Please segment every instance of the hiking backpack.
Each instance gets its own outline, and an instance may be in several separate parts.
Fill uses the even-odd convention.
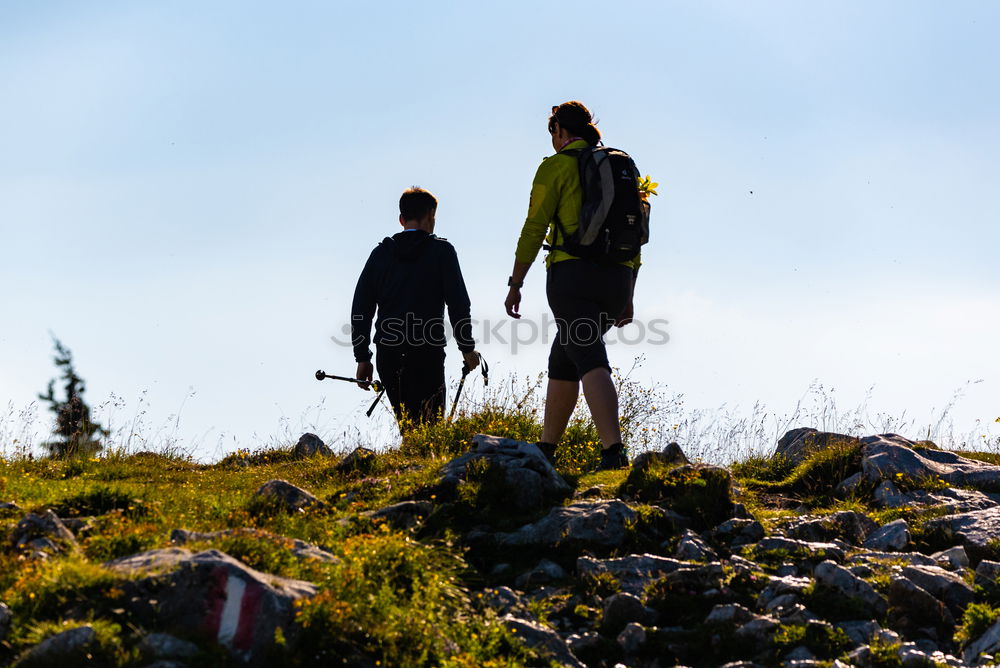
[[[561,154],[577,157],[582,195],[582,203],[578,228],[573,234],[567,236],[557,216],[555,222],[564,243],[554,247],[580,258],[609,263],[619,263],[633,259],[639,252],[642,245],[648,242],[650,204],[640,197],[638,182],[640,175],[631,157],[622,150],[602,146],[565,150]]]

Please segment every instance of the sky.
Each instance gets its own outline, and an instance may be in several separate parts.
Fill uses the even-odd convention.
[[[635,380],[663,384],[692,410],[749,411],[758,403],[783,416],[819,386],[846,409],[866,403],[872,413],[910,417],[915,438],[960,394],[947,414],[957,434],[994,434],[998,425],[1000,277],[994,266],[1000,239],[1000,89],[994,84],[1000,59],[1000,6],[989,2],[578,2],[572,8],[526,2],[345,3],[337,2],[50,2],[0,4],[0,445],[44,440],[51,419],[35,398],[55,375],[51,334],[71,349],[95,410],[133,447],[176,442],[202,459],[285,441],[308,429],[346,449],[360,439],[388,448],[394,441],[385,411],[372,423],[363,416],[370,397],[349,386],[311,378],[316,369],[348,375],[355,369],[350,349],[332,341],[348,320],[354,283],[372,247],[398,229],[398,196],[415,183],[438,196],[437,232],[456,245],[480,326],[477,336],[495,379],[544,372],[547,347],[541,340],[517,345],[502,304],[534,170],[551,149],[545,123],[551,105],[577,98],[594,110],[607,144],[627,150],[660,187],[635,298],[638,324],[610,348],[612,363],[627,368],[641,355]],[[522,311],[535,322],[547,311],[541,258],[528,275]],[[454,384],[461,362],[452,347],[447,370]],[[648,337],[653,322],[668,334]]]

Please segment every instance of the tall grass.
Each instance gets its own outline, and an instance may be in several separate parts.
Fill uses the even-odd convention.
[[[131,405],[116,394],[94,407],[95,417],[112,430],[99,457],[119,457],[144,451],[192,460],[219,461],[231,453],[288,449],[306,430],[320,435],[335,451],[345,453],[361,445],[377,451],[395,450],[421,455],[446,456],[465,451],[473,434],[482,432],[528,441],[539,440],[544,412],[545,376],[529,377],[511,375],[485,388],[469,379],[453,420],[415,429],[401,439],[385,398],[370,421],[359,411],[333,420],[324,402],[304,408],[297,420],[283,415],[274,433],[241,441],[225,432],[218,434],[214,446],[207,445],[208,432],[187,440],[181,435],[183,404],[196,395],[188,394],[177,411],[155,425],[145,392]],[[772,454],[777,441],[787,430],[804,426],[856,436],[892,432],[916,439],[931,440],[945,449],[1000,453],[1000,438],[993,423],[975,424],[960,432],[954,423],[953,411],[972,382],[958,388],[940,409],[921,419],[908,414],[894,415],[871,409],[872,387],[858,406],[843,407],[835,390],[815,381],[788,412],[775,411],[758,402],[748,409],[724,404],[716,408],[691,408],[685,395],[662,383],[644,384],[634,379],[644,360],[637,358],[629,370],[615,369],[614,378],[619,391],[620,418],[624,441],[632,455],[678,442],[690,458],[719,465]],[[11,402],[0,416],[0,455],[6,459],[43,456],[41,445],[52,425],[40,417],[36,402],[18,411]],[[598,437],[582,395],[559,450],[567,469],[585,467],[597,458]],[[454,396],[454,385],[448,391],[448,409]]]

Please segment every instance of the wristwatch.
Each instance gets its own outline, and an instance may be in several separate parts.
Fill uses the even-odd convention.
[[[524,284],[523,280],[518,282],[514,282],[512,276],[510,276],[508,280],[508,286],[510,287],[514,287],[520,289]]]

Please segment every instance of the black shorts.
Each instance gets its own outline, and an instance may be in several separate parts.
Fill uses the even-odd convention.
[[[610,368],[603,337],[628,305],[632,289],[633,273],[630,267],[620,264],[606,265],[575,259],[556,262],[548,269],[546,284],[547,299],[557,324],[557,335],[550,352],[548,370],[550,379],[572,381],[579,381],[584,374],[598,367]]]
[[[400,346],[376,345],[376,362],[379,378],[383,384],[398,421],[406,415],[411,425],[421,422],[435,422],[443,414],[445,399],[445,372],[444,368],[445,352],[443,348],[429,346],[416,348]]]

